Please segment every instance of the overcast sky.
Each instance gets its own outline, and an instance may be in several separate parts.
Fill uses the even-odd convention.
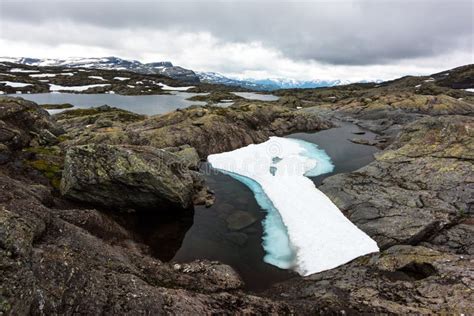
[[[300,79],[388,79],[407,74],[427,74],[474,62],[473,0],[383,0],[269,1],[127,1],[123,0],[81,1],[53,0],[46,1],[0,0],[0,56],[40,57],[45,58],[116,56],[148,62],[169,60],[178,65],[198,71],[213,71],[236,77],[282,77]]]

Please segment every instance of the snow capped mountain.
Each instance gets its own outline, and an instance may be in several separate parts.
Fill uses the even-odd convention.
[[[251,89],[270,91],[280,89],[305,88],[311,88],[324,87],[348,84],[353,82],[346,80],[314,80],[306,81],[293,79],[281,78],[255,79],[248,78],[244,79],[235,79],[226,77],[221,74],[213,72],[196,72],[202,82],[238,86]]]
[[[215,84],[220,84],[241,87],[253,90],[271,91],[279,89],[308,88],[327,87],[348,84],[353,82],[346,80],[299,80],[283,78],[254,79],[250,78],[240,79],[227,77],[221,74],[214,72],[197,72],[174,65],[168,61],[145,63],[135,60],[128,60],[111,56],[113,57],[83,58],[78,57],[61,59],[43,59],[19,57],[0,57],[0,62],[8,62],[33,66],[49,66],[71,68],[88,68],[114,70],[126,70],[146,74],[159,74],[179,80],[191,83],[196,83],[201,82]]]
[[[174,66],[170,61],[147,63],[144,64],[135,60],[128,60],[115,57],[87,58],[48,59],[26,58],[22,57],[18,58],[10,57],[1,57],[0,61],[9,62],[34,66],[47,66],[71,68],[88,68],[114,70],[126,70],[146,74],[160,74],[179,80],[195,83],[199,82],[199,78],[193,71],[178,66]]]

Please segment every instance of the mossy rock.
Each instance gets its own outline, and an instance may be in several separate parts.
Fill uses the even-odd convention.
[[[73,108],[74,106],[72,104],[68,103],[64,103],[62,104],[41,104],[40,107],[44,109],[64,109]]]

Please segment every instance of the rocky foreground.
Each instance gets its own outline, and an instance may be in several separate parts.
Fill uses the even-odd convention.
[[[468,67],[433,79],[406,78],[377,87],[358,85],[335,88],[280,92],[283,98],[276,103],[238,101],[231,108],[197,107],[152,117],[143,116],[107,106],[91,109],[73,110],[51,117],[36,104],[17,98],[0,98],[0,310],[0,314],[165,314],[221,314],[414,313],[470,314],[474,312],[474,221],[472,210],[474,195],[474,105],[471,93],[452,88],[471,88],[474,84]],[[299,131],[316,131],[332,127],[338,120],[348,120],[379,134],[374,144],[383,149],[369,165],[349,174],[340,174],[326,179],[320,187],[352,222],[377,241],[382,252],[359,258],[335,269],[277,284],[263,293],[246,293],[239,275],[230,267],[216,262],[198,261],[187,264],[173,264],[160,261],[122,218],[127,214],[189,216],[195,204],[212,205],[213,197],[198,170],[198,163],[208,155],[263,141],[272,135],[283,135]]]

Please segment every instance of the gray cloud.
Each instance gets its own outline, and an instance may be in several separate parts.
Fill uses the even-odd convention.
[[[141,1],[9,1],[1,0],[1,14],[0,37],[10,39],[20,39],[27,34],[18,34],[7,25],[11,23],[23,24],[32,28],[57,21],[71,23],[80,30],[87,25],[126,32],[142,29],[181,32],[209,32],[222,43],[259,42],[264,46],[281,52],[290,59],[304,61],[315,61],[332,65],[360,65],[387,64],[406,59],[433,57],[455,51],[473,52],[473,1],[402,0],[398,1],[365,1],[361,0],[297,2],[260,1],[247,2],[215,1],[211,2],[197,1],[175,1],[171,2]],[[71,35],[62,34],[77,45],[87,45],[95,34],[75,32]],[[41,43],[57,44],[59,30],[53,30],[41,37]],[[101,44],[113,46],[113,39],[107,39]],[[157,43],[157,51],[160,46],[168,43]]]

